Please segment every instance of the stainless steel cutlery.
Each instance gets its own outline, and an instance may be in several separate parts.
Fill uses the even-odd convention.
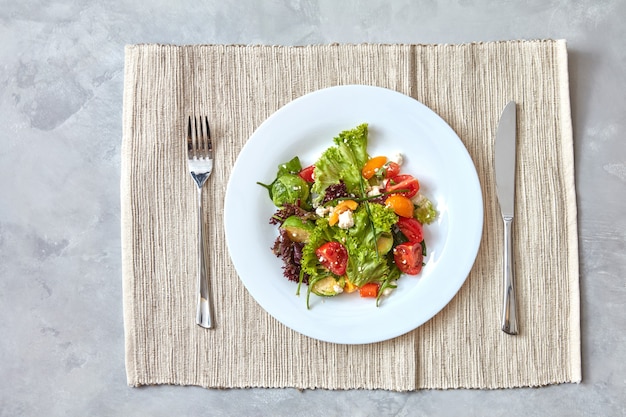
[[[513,335],[518,334],[517,312],[514,267],[514,260],[512,230],[512,224],[514,217],[515,195],[516,147],[516,103],[512,101],[507,104],[502,113],[498,126],[495,143],[495,171],[497,194],[504,226],[503,304],[501,325],[504,332]]]
[[[213,148],[208,121],[208,117],[190,117],[188,121],[187,143],[188,153],[188,167],[191,175],[197,186],[198,218],[198,292],[196,318],[196,323],[202,327],[210,329],[214,327],[213,312],[206,261],[205,245],[205,229],[203,223],[203,216],[202,191],[205,183],[212,173],[213,165]]]

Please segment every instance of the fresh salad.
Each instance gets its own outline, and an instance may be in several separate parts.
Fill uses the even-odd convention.
[[[437,212],[432,202],[421,193],[418,179],[402,171],[402,155],[370,157],[367,151],[368,124],[361,124],[353,129],[344,131],[334,138],[334,145],[325,150],[317,161],[303,167],[298,157],[279,165],[276,177],[270,184],[257,183],[268,190],[270,199],[278,209],[270,219],[270,223],[278,226],[278,235],[272,248],[273,253],[283,261],[283,270],[285,278],[298,283],[297,292],[298,296],[302,285],[307,285],[306,305],[308,309],[310,293],[327,297],[359,291],[361,296],[375,298],[377,304],[397,286],[397,281],[403,274],[417,275],[421,272],[427,250],[423,235],[423,226],[431,223],[437,218]]]

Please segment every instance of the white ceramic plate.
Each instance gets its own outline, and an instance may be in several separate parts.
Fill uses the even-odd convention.
[[[454,131],[434,112],[416,100],[392,90],[369,86],[351,85],[322,89],[294,100],[280,109],[259,126],[242,150],[232,170],[225,198],[225,232],[231,257],[242,282],[261,307],[286,326],[312,338],[340,344],[358,344],[378,342],[399,336],[422,325],[448,304],[463,284],[474,262],[482,236],[483,216],[482,194],[474,165],[466,149]],[[333,145],[332,139],[341,131],[353,128],[362,123],[369,124],[368,153],[372,156],[399,153],[404,155],[403,172],[412,174],[420,180],[421,191],[432,199],[439,212],[438,221],[423,228],[429,252],[422,273],[417,277],[404,275],[398,282],[398,288],[377,307],[373,299],[360,298],[356,293],[327,298],[311,295],[311,307],[308,311],[305,304],[306,288],[296,297],[297,285],[283,277],[280,261],[270,250],[279,231],[267,222],[276,209],[269,198],[266,190],[255,182],[270,183],[275,177],[278,165],[298,155],[304,167],[314,163],[325,148]]]

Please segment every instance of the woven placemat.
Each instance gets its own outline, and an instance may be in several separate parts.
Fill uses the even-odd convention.
[[[509,41],[452,45],[321,45],[297,47],[214,45],[131,45],[126,47],[121,188],[122,220],[123,286],[127,378],[129,385],[172,384],[211,387],[282,387],[344,389],[362,388],[407,391],[428,388],[503,388],[577,382],[581,380],[577,224],[566,41]],[[253,132],[272,113],[291,100],[317,89],[341,84],[364,84],[389,88],[416,98],[439,114],[460,135],[476,166],[483,192],[485,222],[480,251],[468,279],[451,303],[427,323],[406,335],[384,342],[362,345],[340,345],[314,340],[288,329],[263,311],[243,287],[228,256],[223,227],[223,202],[230,171],[241,148]],[[520,335],[508,336],[499,329],[501,300],[502,226],[495,192],[493,153],[495,131],[501,110],[510,99],[518,102],[518,179],[516,217],[514,224]],[[210,332],[195,325],[196,267],[196,190],[186,168],[185,120],[188,114],[208,114],[219,162],[205,191],[205,221],[210,232],[212,289],[217,299],[215,313],[219,326]]]

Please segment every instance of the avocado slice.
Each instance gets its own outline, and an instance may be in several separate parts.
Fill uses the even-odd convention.
[[[380,255],[384,255],[388,253],[392,249],[394,241],[392,234],[387,232],[382,232],[377,240],[377,250]]]
[[[285,220],[281,226],[281,228],[287,231],[289,239],[294,242],[307,243],[309,239],[311,233],[315,227],[313,222],[307,220],[303,220],[299,217],[295,215],[289,217]]]
[[[311,292],[317,295],[322,296],[334,296],[342,292],[345,284],[344,277],[336,278],[332,276],[328,276],[314,282],[311,287]]]

